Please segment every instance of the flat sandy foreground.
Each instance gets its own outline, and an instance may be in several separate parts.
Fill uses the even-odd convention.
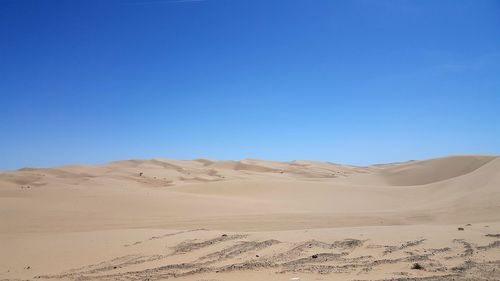
[[[56,168],[26,168],[13,172],[0,173],[0,280],[162,280],[166,279],[211,281],[224,280],[500,280],[500,156],[452,156],[430,160],[359,167],[324,162],[304,161],[278,162],[248,159],[237,161],[213,161],[202,159],[187,161],[161,160],[132,160],[92,166],[67,166]]]

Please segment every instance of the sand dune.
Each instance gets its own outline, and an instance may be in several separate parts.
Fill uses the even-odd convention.
[[[377,173],[367,176],[366,183],[374,182],[397,186],[408,186],[428,184],[453,178],[465,175],[478,169],[497,158],[497,156],[477,156],[471,155],[469,156],[452,156],[422,161],[412,161],[400,164],[386,166]]]
[[[182,280],[287,280],[296,276],[304,280],[373,280],[395,278],[422,278],[499,280],[500,251],[500,205],[500,157],[492,155],[469,155],[364,167],[312,161],[281,162],[247,159],[236,161],[222,161],[198,159],[188,161],[159,159],[117,161],[102,165],[76,165],[53,168],[27,168],[0,174],[0,279],[113,280],[160,280],[171,278]],[[424,269],[411,269],[414,263],[422,265]]]

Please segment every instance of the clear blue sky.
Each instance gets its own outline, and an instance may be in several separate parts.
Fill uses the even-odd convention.
[[[218,159],[260,158],[281,160],[308,159],[360,164],[427,158],[450,154],[500,153],[500,1],[475,0],[355,1],[317,0],[207,0],[203,1],[123,0],[0,0],[0,169],[13,169],[25,166],[50,166],[71,163],[96,163],[120,159],[159,157],[181,159],[204,157]]]

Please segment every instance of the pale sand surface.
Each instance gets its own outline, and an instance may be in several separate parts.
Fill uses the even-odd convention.
[[[237,161],[213,161],[202,159],[186,161],[156,159],[120,161],[95,166],[67,166],[47,169],[27,168],[12,172],[0,173],[0,279],[75,280],[242,280],[378,280],[390,279],[411,280],[500,280],[500,157],[470,155],[363,167],[311,161],[278,162],[248,159]],[[424,269],[411,269],[414,263],[420,264]]]

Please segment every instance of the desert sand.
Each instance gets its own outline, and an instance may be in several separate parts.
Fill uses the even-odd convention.
[[[52,168],[24,168],[16,171],[0,173],[0,280],[212,280],[500,280],[500,157],[493,155],[466,155],[363,167],[311,161],[282,162],[247,159],[236,161],[216,161],[200,159],[186,161],[161,159],[116,161],[102,165],[77,165]]]

